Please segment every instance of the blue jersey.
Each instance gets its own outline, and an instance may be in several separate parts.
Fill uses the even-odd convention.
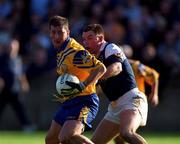
[[[103,62],[106,67],[107,67],[115,62],[120,62],[122,65],[122,72],[121,72],[117,75],[113,77],[108,78],[107,80],[100,84],[103,91],[110,101],[113,101],[117,99],[130,90],[137,87],[133,71],[130,64],[129,64],[128,60],[123,52],[117,45],[113,44],[104,43],[101,48],[101,52],[98,59]]]

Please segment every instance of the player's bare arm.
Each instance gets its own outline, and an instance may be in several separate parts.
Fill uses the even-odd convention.
[[[101,78],[103,80],[108,78],[111,77],[118,75],[122,70],[122,64],[120,62],[116,62],[107,67],[107,71],[105,73]]]
[[[84,81],[84,83],[86,86],[90,84],[96,83],[98,79],[99,80],[103,75],[103,73],[104,75],[106,71],[106,67],[105,66],[101,64],[100,66],[95,69],[92,70],[89,77]]]
[[[159,75],[154,69],[152,72],[153,82],[153,84],[151,86],[151,92],[148,98],[148,99],[152,105],[153,106],[155,107],[156,106],[159,104],[158,92],[159,82],[159,78],[158,80]]]

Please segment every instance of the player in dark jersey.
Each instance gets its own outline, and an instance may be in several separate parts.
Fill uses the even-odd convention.
[[[136,60],[129,59],[129,61],[132,67],[135,77],[137,84],[138,87],[141,92],[146,93],[146,88],[145,86],[146,84],[150,86],[150,92],[147,94],[146,94],[148,102],[154,107],[158,105],[159,103],[158,93],[159,77],[159,73],[154,69],[148,66],[141,63],[140,61]],[[124,140],[119,136],[114,139],[115,140],[115,144],[125,144]]]
[[[99,81],[101,87],[110,102],[108,109],[108,111],[98,126],[92,138],[92,142],[99,144],[105,144],[109,142],[114,137],[120,134],[125,141],[131,144],[147,144],[146,140],[136,132],[139,126],[144,126],[146,123],[147,115],[147,111],[148,107],[146,98],[144,94],[138,90],[135,80],[134,74],[130,65],[126,57],[120,47],[112,43],[106,42],[104,38],[104,32],[102,26],[98,24],[90,24],[84,28],[82,35],[84,44],[87,49],[92,53],[100,60],[104,63],[107,69],[106,73],[102,76],[101,81]]]
[[[46,144],[58,144],[70,137],[74,135],[81,136],[85,128],[91,128],[91,123],[95,118],[98,110],[99,102],[98,96],[96,94],[96,89],[95,85],[99,78],[105,73],[106,69],[104,65],[87,51],[83,46],[79,44],[79,43],[69,36],[70,32],[68,22],[66,18],[59,16],[52,16],[49,22],[50,37],[55,48],[57,53],[57,75],[60,75],[64,73],[67,73],[75,75],[79,78],[80,82],[79,84],[71,82],[67,83],[70,87],[70,89],[64,91],[63,96],[60,96],[59,97],[60,100],[64,95],[68,99],[63,100],[63,102],[59,108],[52,121],[50,128],[46,137]],[[83,139],[88,144],[93,144],[89,140]],[[81,138],[84,139],[83,135]]]

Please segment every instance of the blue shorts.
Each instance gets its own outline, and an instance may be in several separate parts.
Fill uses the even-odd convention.
[[[92,128],[91,122],[94,120],[97,114],[99,106],[99,99],[97,95],[95,94],[90,94],[92,95],[80,96],[76,97],[70,100],[64,102],[59,108],[54,117],[54,120],[59,124],[60,124],[62,127],[66,120],[78,120],[82,121],[83,124],[85,124],[85,129],[87,130],[91,128]]]

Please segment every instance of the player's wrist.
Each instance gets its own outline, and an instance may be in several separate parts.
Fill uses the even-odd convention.
[[[79,87],[80,85],[80,90],[83,91],[87,86],[85,82],[80,82]]]
[[[106,81],[106,79],[99,79],[96,85],[100,85]]]

